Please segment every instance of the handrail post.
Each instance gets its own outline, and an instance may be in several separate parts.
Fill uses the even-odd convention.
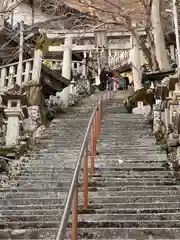
[[[84,157],[84,209],[87,209],[88,207],[88,143],[86,142]]]
[[[93,119],[94,123],[94,139],[93,141],[94,145],[94,149],[93,147],[94,151],[94,157],[96,154],[96,148],[97,134],[96,136],[97,132],[97,110],[96,108],[95,116],[94,117],[94,121]]]
[[[100,101],[100,120],[102,120],[102,116],[103,108],[103,95]]]
[[[93,119],[91,127],[91,177],[94,173],[94,119]]]
[[[77,240],[78,238],[78,183],[77,183],[74,193],[73,203],[72,208],[72,240]]]
[[[99,119],[99,104],[98,102],[96,113],[96,142],[97,144],[97,140],[99,136],[99,124],[100,126]]]

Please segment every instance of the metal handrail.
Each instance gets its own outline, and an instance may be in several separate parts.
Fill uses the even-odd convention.
[[[78,178],[80,173],[82,161],[84,157],[84,169],[83,167],[84,175],[84,209],[88,209],[88,137],[91,132],[91,176],[95,175],[94,174],[94,159],[96,152],[96,145],[100,132],[102,116],[102,110],[103,106],[102,104],[104,92],[102,92],[95,106],[92,114],[89,121],[80,151],[78,156],[77,161],[74,172],[73,177],[67,198],[66,199],[64,210],[62,216],[60,225],[56,239],[57,240],[63,240],[65,236],[65,233],[68,222],[70,211],[71,205],[72,207],[72,240],[77,240],[78,238],[77,230],[78,214]],[[106,95],[106,100],[107,98],[107,91],[105,91]],[[111,90],[110,92],[110,100],[111,98]]]

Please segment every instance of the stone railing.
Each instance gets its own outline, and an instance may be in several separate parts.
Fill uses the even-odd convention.
[[[108,59],[109,65],[112,69],[115,69],[125,64],[128,64],[130,61],[130,56],[129,51],[122,51],[124,52],[120,51],[122,52],[118,52],[113,56],[109,56],[109,61]]]
[[[43,62],[46,66],[53,70],[58,70],[62,68],[63,60],[59,60],[55,59],[54,60],[50,59],[44,59]],[[72,71],[76,71],[78,73],[82,73],[82,61],[72,61],[71,65],[72,67]]]
[[[6,91],[7,89],[11,88],[14,84],[18,84],[19,79],[18,70],[18,62],[7,65],[5,65],[0,67],[0,93],[2,93]],[[33,61],[33,59],[30,59],[23,61],[22,67],[22,71],[21,84],[25,84],[30,80],[32,79]]]

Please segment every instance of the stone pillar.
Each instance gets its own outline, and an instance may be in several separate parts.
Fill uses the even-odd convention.
[[[160,130],[161,124],[161,101],[160,99],[156,99],[156,102],[153,108],[153,114],[154,112],[153,121],[153,132],[156,133]]]
[[[36,49],[34,52],[33,68],[32,71],[32,80],[39,84],[39,82],[41,74],[42,58],[42,51],[40,49]]]
[[[76,82],[73,80],[75,79],[73,79],[70,84],[69,87],[70,88],[69,91],[69,104],[73,105],[75,103],[75,99],[77,95]]]
[[[173,115],[173,106],[174,105],[170,104],[169,109],[169,124],[172,125]],[[170,90],[169,93],[169,98],[172,99],[173,99],[173,91]]]
[[[63,55],[63,59],[62,72],[62,76],[69,80],[71,79],[71,73],[72,51],[72,39],[71,37],[67,37],[66,36],[64,46],[65,44],[65,49]],[[69,94],[70,88],[69,86],[65,88],[64,88],[60,95],[61,95],[61,99],[63,103],[63,107],[65,108],[68,107],[69,99]]]
[[[100,51],[100,68],[103,68],[106,64],[107,66],[108,60],[108,43],[107,34],[106,30],[97,30],[99,31],[95,31],[95,45],[103,51]]]
[[[85,63],[87,63],[86,59],[87,55],[86,57],[86,52],[84,52],[84,57],[82,61],[82,74],[86,79],[87,77],[87,64]]]
[[[100,57],[98,52],[97,61],[97,71],[95,81],[96,85],[99,85],[100,83],[100,78],[101,68]]]
[[[133,78],[134,86],[134,90],[137,91],[137,90],[142,88],[141,77],[142,79],[141,68],[141,57],[140,52],[139,45],[136,39],[132,36],[131,37],[131,42],[132,46],[131,53],[131,60],[132,66]]]
[[[65,39],[64,46],[65,44],[65,49],[63,55],[63,59],[62,72],[62,76],[65,77],[65,78],[70,80],[71,76],[71,70],[72,54],[72,38],[70,37],[66,37]]]
[[[168,129],[169,123],[169,110],[167,106],[165,109],[164,116],[165,114],[164,119],[164,120],[166,128],[167,129]]]
[[[40,83],[41,70],[42,62],[42,51],[39,49],[38,49],[34,51],[34,57],[32,71],[32,75],[31,79],[25,81],[23,84],[24,87],[26,92],[27,92],[28,104],[30,106],[38,106],[41,104],[42,100],[42,95]],[[30,72],[26,73],[29,74],[29,73]],[[26,78],[28,77],[27,75]]]
[[[95,44],[97,47],[97,52],[98,56],[97,57],[97,61],[98,75],[96,77],[96,85],[99,85],[100,81],[99,77],[100,75],[101,69],[105,67],[108,63],[108,45],[107,34],[106,30],[97,30],[99,31],[95,31]]]

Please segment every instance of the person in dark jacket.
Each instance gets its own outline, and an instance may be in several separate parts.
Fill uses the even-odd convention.
[[[113,76],[113,74],[111,70],[105,67],[104,67],[101,72],[100,75],[100,83],[98,87],[100,91],[104,91],[106,88],[107,84],[109,80],[109,78],[112,78]]]

